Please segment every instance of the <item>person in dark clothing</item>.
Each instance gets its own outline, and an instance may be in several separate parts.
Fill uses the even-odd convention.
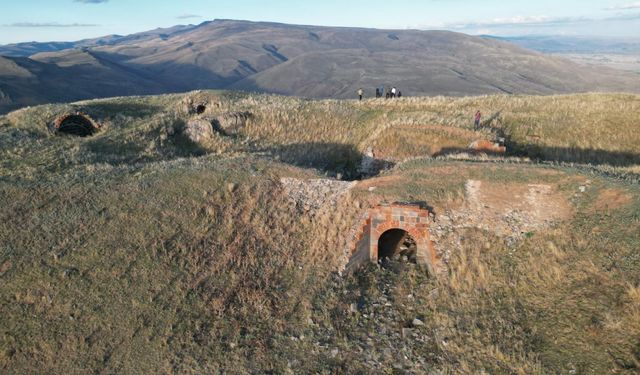
[[[380,98],[381,97],[380,90],[379,88],[376,88],[376,98]]]
[[[403,97],[402,96],[402,92],[399,90],[398,89],[397,96],[399,98]]]
[[[474,120],[474,130],[479,130],[481,122],[482,114],[480,111],[481,110],[478,110],[475,115]]]

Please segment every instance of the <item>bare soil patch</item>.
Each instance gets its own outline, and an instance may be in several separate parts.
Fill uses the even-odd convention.
[[[436,222],[432,229],[432,235],[442,259],[448,259],[450,250],[460,248],[465,230],[474,229],[490,232],[512,244],[534,233],[571,218],[573,213],[572,206],[563,193],[559,191],[557,187],[551,184],[499,183],[490,181],[476,180],[467,180],[465,187],[465,193],[464,202],[458,206],[449,206],[447,210],[436,216]]]
[[[623,207],[627,205],[631,202],[633,198],[630,194],[625,191],[621,189],[612,189],[605,189],[600,191],[598,196],[593,206],[593,212],[596,212],[610,210],[615,210]]]

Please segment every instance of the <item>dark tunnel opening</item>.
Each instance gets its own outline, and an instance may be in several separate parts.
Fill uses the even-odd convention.
[[[378,242],[378,261],[389,260],[398,260],[404,257],[411,263],[417,263],[417,245],[415,240],[405,230],[399,229],[392,229],[382,234]]]
[[[91,120],[86,117],[82,115],[70,115],[62,120],[57,128],[57,133],[64,134],[81,137],[87,137],[93,135],[97,130],[97,128]]]

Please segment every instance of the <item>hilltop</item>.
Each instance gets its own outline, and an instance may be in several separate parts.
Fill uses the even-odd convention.
[[[365,88],[367,96],[372,97],[376,86],[399,86],[406,95],[451,95],[458,96],[503,93],[514,94],[551,94],[594,91],[638,92],[640,77],[636,74],[580,65],[567,60],[524,49],[508,42],[443,31],[389,30],[310,26],[227,20],[214,20],[197,25],[179,26],[125,36],[114,35],[70,44],[31,43],[0,47],[0,55],[5,55],[0,65],[0,112],[26,105],[113,96],[181,92],[196,89],[235,89],[316,98],[351,98],[359,87]]]
[[[640,96],[621,94],[407,98],[396,100],[314,100],[233,92],[201,91],[185,94],[95,100],[22,109],[0,117],[0,343],[0,369],[4,372],[225,373],[635,373],[640,366],[640,260],[637,255],[640,227],[640,133],[637,129]],[[354,233],[361,227],[364,212],[387,202],[420,202],[431,211],[429,231],[439,258],[435,273],[400,258],[343,272]],[[495,156],[468,150],[474,140],[504,137],[509,154]],[[478,108],[486,115],[480,130],[474,130],[471,118]],[[362,170],[364,160],[379,167]]]

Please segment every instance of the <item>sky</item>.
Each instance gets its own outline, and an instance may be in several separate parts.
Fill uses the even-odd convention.
[[[640,0],[400,0],[166,0],[0,0],[0,44],[34,41],[71,41],[114,34],[123,35],[181,24],[195,24],[214,19],[231,19],[313,25],[365,27],[397,29],[433,29],[457,31],[472,34],[488,34],[502,36],[547,35],[619,37],[640,38]]]

